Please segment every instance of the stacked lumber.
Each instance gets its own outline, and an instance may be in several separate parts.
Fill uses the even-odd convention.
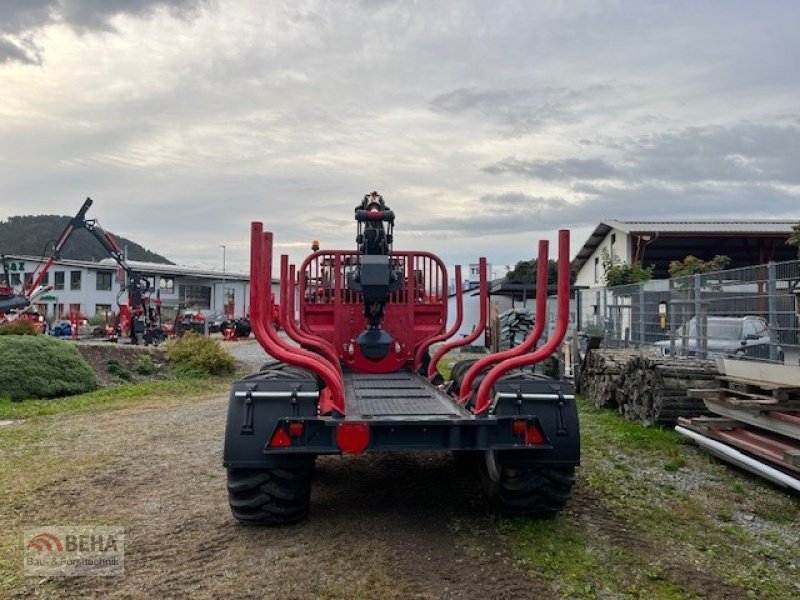
[[[511,309],[498,315],[499,325],[499,349],[502,351],[518,346],[529,336],[533,328],[534,318],[532,312],[526,309]]]
[[[679,416],[691,417],[709,414],[702,400],[689,396],[689,389],[702,389],[715,387],[716,368],[712,362],[688,358],[676,358],[657,356],[638,355],[629,360],[621,387],[617,391],[617,402],[620,413],[630,420],[638,421],[648,425],[661,424],[674,424]]]
[[[687,436],[687,430],[695,434],[695,441],[704,446],[709,439],[719,443],[714,454],[760,475],[782,486],[800,490],[800,368],[783,365],[761,364],[751,361],[735,361],[725,358],[720,366],[720,372],[735,372],[737,376],[723,375],[716,377],[716,387],[689,390],[691,397],[703,400],[707,408],[717,417],[707,419],[682,419],[677,430]],[[759,377],[770,376],[772,380],[755,379],[747,377],[749,373]]]
[[[649,349],[591,350],[582,369],[580,387],[583,394],[599,408],[616,407],[626,418],[648,424],[674,424],[679,416],[695,416],[709,414],[701,399],[689,397],[688,390],[715,387],[716,369],[712,362],[688,358],[676,358],[664,357]]]

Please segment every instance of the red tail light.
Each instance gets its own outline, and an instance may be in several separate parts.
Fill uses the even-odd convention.
[[[299,437],[303,435],[304,429],[304,422],[293,422],[289,424],[289,435],[292,437]]]
[[[527,421],[523,420],[514,420],[512,426],[512,430],[513,434],[518,436],[525,435],[527,430]]]
[[[336,436],[336,443],[343,453],[356,454],[363,452],[368,446],[370,438],[370,433],[369,426],[365,423],[342,423],[337,427]]]

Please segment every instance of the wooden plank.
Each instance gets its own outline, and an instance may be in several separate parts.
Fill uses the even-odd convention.
[[[716,361],[719,372],[731,377],[753,380],[790,387],[800,388],[800,369],[796,366],[750,360],[740,360],[724,357],[717,357]]]
[[[772,417],[765,413],[758,411],[751,411],[744,409],[729,406],[725,404],[712,400],[704,400],[707,409],[716,414],[743,422],[757,427],[796,439],[800,440],[800,424],[798,424]]]

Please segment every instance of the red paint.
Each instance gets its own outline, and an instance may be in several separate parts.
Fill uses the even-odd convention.
[[[486,258],[482,257],[479,260],[479,270],[480,292],[479,297],[480,307],[479,320],[472,332],[467,336],[460,340],[455,340],[449,343],[442,345],[433,356],[430,363],[427,376],[431,379],[437,373],[436,368],[438,363],[445,354],[454,348],[466,346],[476,340],[485,331],[487,320],[488,296],[488,286],[486,269],[487,263]]]
[[[532,353],[511,358],[493,367],[487,374],[479,388],[474,413],[479,414],[488,409],[492,402],[491,391],[495,383],[504,375],[511,370],[533,365],[543,360],[553,354],[562,342],[566,334],[569,323],[570,279],[569,243],[570,234],[568,230],[559,230],[558,264],[557,305],[557,321],[555,330],[549,340],[539,349]]]
[[[543,333],[547,317],[547,288],[549,245],[548,241],[543,240],[539,242],[537,264],[535,318],[533,330],[520,346],[501,352],[484,357],[477,361],[465,374],[460,386],[460,402],[464,405],[472,394],[472,385],[476,377],[487,368],[500,362],[529,352],[533,349]]]
[[[268,288],[272,278],[272,236],[270,232],[264,233],[262,223],[255,222],[251,224],[251,288],[250,292],[251,324],[256,337],[267,353],[279,360],[310,370],[321,377],[330,391],[330,395],[325,407],[320,402],[320,414],[327,414],[334,410],[343,415],[345,410],[343,381],[341,375],[325,358],[303,349],[290,346],[277,335],[272,322],[272,298]]]
[[[419,345],[415,354],[413,366],[414,372],[420,369],[423,357],[425,352],[432,344],[445,341],[449,339],[459,331],[463,321],[463,287],[461,271],[461,265],[455,265],[455,272],[456,300],[456,319],[453,326],[447,331],[441,334],[432,336]]]

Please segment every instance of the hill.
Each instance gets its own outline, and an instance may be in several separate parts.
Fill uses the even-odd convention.
[[[51,254],[53,245],[64,230],[71,217],[55,215],[10,216],[6,221],[0,221],[0,253],[38,256]],[[107,253],[88,231],[80,229],[74,232],[66,244],[61,254],[61,258],[80,260],[98,261],[108,257]],[[127,246],[128,259],[132,260],[171,264],[170,260],[146,249],[132,240],[113,235],[123,252]]]

